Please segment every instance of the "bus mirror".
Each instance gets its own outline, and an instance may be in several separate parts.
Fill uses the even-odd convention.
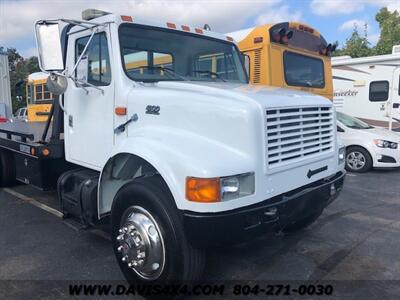
[[[44,21],[38,21],[35,25],[36,40],[38,49],[39,57],[39,64],[42,71],[64,71],[64,64],[62,52],[60,30],[58,22]]]
[[[64,93],[67,88],[68,84],[67,78],[63,76],[61,76],[53,73],[51,74],[50,74],[47,80],[47,87],[50,92],[56,95],[60,95]]]

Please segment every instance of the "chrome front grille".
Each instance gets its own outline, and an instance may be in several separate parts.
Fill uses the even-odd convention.
[[[273,168],[292,163],[304,160],[311,157],[320,155],[333,150],[334,142],[334,120],[332,107],[327,107],[323,106],[321,107],[278,108],[266,110],[266,133],[267,147],[266,151],[268,168]]]

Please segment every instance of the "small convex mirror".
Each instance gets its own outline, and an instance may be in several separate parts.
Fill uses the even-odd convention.
[[[83,55],[77,66],[76,71],[76,78],[80,84],[84,84],[88,82],[88,55]]]
[[[60,30],[58,22],[38,21],[35,25],[36,38],[39,56],[39,64],[43,72],[44,71],[64,71],[64,63],[62,53],[61,41]]]

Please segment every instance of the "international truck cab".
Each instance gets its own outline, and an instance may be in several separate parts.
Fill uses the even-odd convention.
[[[239,50],[230,38],[207,30],[174,23],[154,23],[130,16],[123,16],[91,10],[84,12],[84,20],[43,20],[35,23],[41,70],[49,73],[48,88],[54,95],[60,95],[54,103],[48,123],[53,125],[50,141],[43,135],[40,143],[32,136],[0,127],[2,154],[17,166],[3,162],[4,174],[28,183],[32,182],[32,168],[38,168],[36,174],[48,174],[57,179],[59,196],[65,218],[72,217],[88,226],[95,226],[105,220],[111,222],[111,238],[119,266],[127,280],[144,283],[163,283],[175,280],[194,280],[200,278],[204,264],[204,248],[210,245],[238,242],[271,230],[280,231],[301,229],[316,220],[326,206],[338,196],[344,181],[344,149],[337,144],[335,113],[331,103],[322,97],[303,92],[249,85]],[[59,23],[68,24],[62,30]]]

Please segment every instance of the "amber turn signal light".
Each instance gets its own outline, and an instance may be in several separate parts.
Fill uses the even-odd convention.
[[[203,178],[187,177],[186,182],[186,196],[187,200],[195,202],[209,203],[214,202],[218,202],[221,200],[220,183],[220,178]]]

